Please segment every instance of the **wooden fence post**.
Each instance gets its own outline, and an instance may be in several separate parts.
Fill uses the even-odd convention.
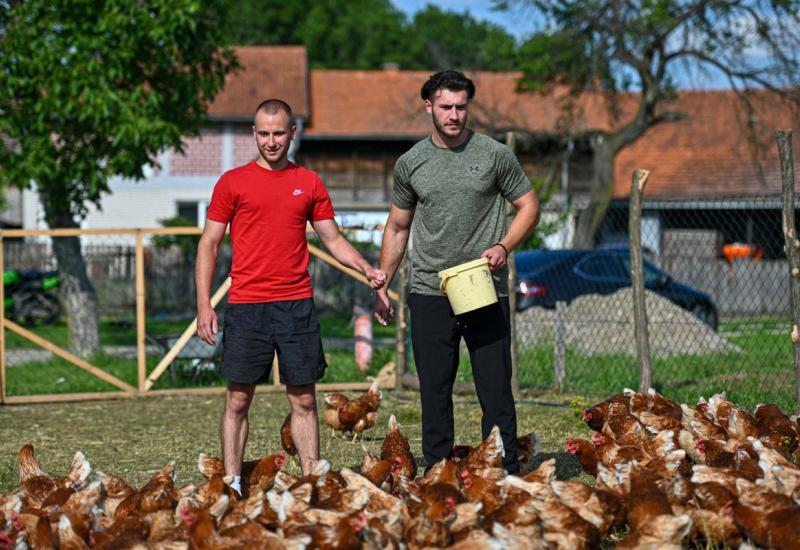
[[[396,390],[403,390],[403,377],[407,371],[408,363],[408,351],[407,347],[408,327],[408,310],[407,305],[409,276],[408,255],[406,254],[401,260],[398,273],[398,298],[396,306],[397,317],[396,318],[396,363],[395,368]]]
[[[518,360],[517,334],[516,311],[516,276],[515,253],[512,251],[507,259],[508,271],[509,304],[510,330],[510,349],[512,369],[512,376],[511,380],[512,390],[515,399],[519,399],[520,389],[520,380]],[[516,133],[512,131],[506,133],[506,144],[515,154],[516,144]],[[506,202],[506,217],[509,221],[514,216],[515,208],[512,203]]]
[[[629,204],[629,247],[631,266],[631,271],[634,317],[634,326],[640,370],[639,391],[645,393],[652,385],[652,373],[646,307],[641,239],[641,220],[642,196],[649,174],[648,170],[636,170],[633,175]]]
[[[145,391],[146,377],[146,348],[145,341],[146,321],[145,292],[144,248],[142,231],[137,229],[135,235],[135,273],[136,307],[137,347],[137,359],[138,381],[137,387],[140,392]]]
[[[794,351],[795,381],[795,407],[800,413],[800,242],[797,237],[795,215],[795,194],[794,190],[795,180],[791,130],[782,130],[777,132],[777,139],[779,149],[781,168],[783,207],[783,229],[785,240],[785,249],[790,271],[790,286],[792,321],[792,328],[791,335]]]
[[[556,314],[554,332],[554,380],[556,388],[559,392],[563,390],[565,375],[565,357],[566,325],[566,303],[563,301],[556,301]]]

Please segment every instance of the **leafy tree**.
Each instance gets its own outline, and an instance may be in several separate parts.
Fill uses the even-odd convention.
[[[511,0],[497,2],[497,7],[506,8],[513,4],[535,8],[543,15],[544,27],[521,46],[520,57],[524,76],[520,84],[523,89],[547,91],[558,85],[567,85],[575,95],[584,92],[602,93],[606,96],[612,115],[617,116],[619,94],[635,90],[636,109],[632,117],[617,121],[613,130],[591,129],[583,133],[593,149],[594,178],[589,207],[579,215],[575,246],[590,247],[610,201],[613,185],[613,162],[618,152],[638,139],[651,127],[686,117],[669,104],[676,96],[675,74],[688,68],[721,76],[738,95],[752,127],[754,121],[750,90],[759,89],[796,101],[800,100],[798,60],[800,41],[800,2],[792,0]]]
[[[476,70],[512,70],[516,68],[516,46],[514,38],[500,27],[491,23],[477,20],[467,12],[461,13],[446,11],[429,4],[426,8],[416,13],[409,27],[409,42],[406,48],[407,60],[403,67],[426,69],[437,69],[456,68]]]
[[[411,22],[388,0],[298,0],[288,3],[256,1],[229,2],[230,22],[226,30],[226,38],[233,44],[301,44],[306,45],[310,67],[334,69],[379,69],[385,63],[394,62],[407,69],[434,69],[448,67],[471,69],[506,70],[514,68],[516,44],[513,37],[498,26],[477,20],[467,13],[445,11],[430,5],[416,14]]]
[[[306,46],[310,66],[314,68],[347,69],[379,69],[384,62],[399,62],[406,45],[405,15],[388,0],[295,0],[291,2],[258,1],[229,2],[229,23],[226,30],[227,39],[234,44],[301,44]]]
[[[167,148],[181,149],[181,137],[198,133],[210,101],[223,86],[225,74],[236,67],[231,51],[220,49],[221,21],[213,2],[201,0],[76,0],[69,2],[30,0],[19,3],[0,2],[0,20],[3,34],[0,63],[0,184],[27,187],[34,183],[50,228],[76,228],[91,203],[98,206],[102,195],[109,192],[108,179],[115,175],[142,179],[144,166],[155,163],[156,154]],[[53,238],[53,247],[62,276],[65,306],[69,317],[70,347],[80,355],[90,355],[99,347],[96,293],[87,275],[78,237]]]

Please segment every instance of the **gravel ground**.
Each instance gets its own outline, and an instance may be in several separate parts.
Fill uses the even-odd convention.
[[[636,355],[636,347],[634,335],[632,289],[626,288],[606,296],[594,294],[582,296],[576,299],[566,308],[565,323],[565,337],[567,349],[571,349],[585,355],[625,354]],[[741,352],[740,348],[729,342],[687,311],[655,293],[646,290],[646,305],[651,352],[654,357],[687,354],[698,355],[716,353]],[[517,315],[517,333],[521,347],[552,345],[557,311],[534,306]]]

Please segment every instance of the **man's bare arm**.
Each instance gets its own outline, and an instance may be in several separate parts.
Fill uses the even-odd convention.
[[[528,237],[535,228],[539,221],[540,215],[539,203],[535,192],[533,190],[511,202],[517,208],[517,213],[509,227],[507,233],[498,244],[502,246],[495,245],[483,252],[481,256],[489,259],[491,270],[501,269],[507,262],[507,255]]]
[[[195,271],[197,306],[197,333],[200,338],[211,345],[215,344],[214,334],[218,332],[218,322],[216,314],[210,303],[211,287],[219,249],[228,225],[223,223],[207,220],[198,245]]]
[[[385,325],[392,321],[393,311],[388,295],[388,288],[406,251],[410,229],[413,220],[414,210],[404,210],[393,205],[390,210],[389,216],[385,226],[381,249],[380,264],[380,270],[386,273],[386,286],[376,292],[375,315],[379,322]]]
[[[326,219],[313,222],[314,229],[320,237],[326,247],[337,260],[341,263],[364,274],[368,279],[372,287],[377,289],[384,285],[386,281],[386,274],[374,268],[353,246],[342,234],[334,219]]]

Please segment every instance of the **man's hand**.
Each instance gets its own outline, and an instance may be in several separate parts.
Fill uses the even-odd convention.
[[[503,247],[498,244],[495,244],[481,254],[481,258],[489,258],[489,266],[491,271],[496,271],[503,268],[506,264],[507,260],[506,253]]]
[[[394,310],[392,306],[386,290],[380,290],[376,292],[375,307],[375,317],[381,325],[387,326],[392,321],[394,314]]]
[[[376,290],[382,288],[386,283],[387,279],[387,275],[384,271],[378,270],[370,267],[365,270],[365,275],[369,281],[371,287]]]
[[[210,345],[216,345],[216,341],[214,335],[218,333],[218,319],[216,313],[213,308],[209,307],[199,309],[197,319],[197,334],[202,340]]]

